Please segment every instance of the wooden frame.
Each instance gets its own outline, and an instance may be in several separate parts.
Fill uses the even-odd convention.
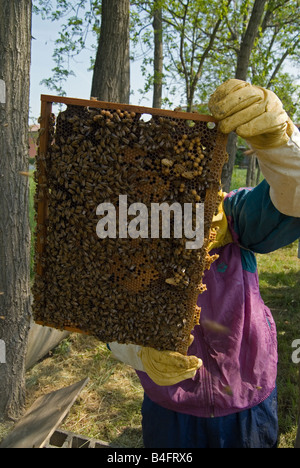
[[[212,123],[213,127],[207,126],[213,129],[217,123],[216,119],[209,115],[203,115],[196,113],[189,113],[181,111],[175,111],[123,104],[73,98],[49,95],[41,95],[41,115],[39,120],[41,125],[39,138],[40,142],[39,146],[38,163],[38,176],[37,213],[36,254],[36,272],[38,276],[44,277],[44,268],[41,260],[43,256],[47,238],[48,203],[49,195],[47,184],[47,154],[52,139],[51,117],[53,116],[52,109],[53,104],[64,104],[67,106],[74,106],[95,109],[120,110],[135,113],[137,116],[148,115],[163,117],[176,120],[178,119],[193,123],[202,122]],[[69,326],[64,326],[64,330],[89,335],[89,332]],[[56,328],[53,324],[36,321],[36,323],[45,326]],[[221,146],[224,146],[225,137],[223,134]]]
[[[41,95],[42,109],[43,113],[43,102],[49,105],[55,103],[78,106],[95,108],[129,110],[136,113],[141,114],[147,114],[156,115],[180,119],[193,120],[198,121],[217,122],[212,116],[208,115],[203,115],[196,113],[189,113],[181,111],[175,111],[160,109],[138,106],[127,104],[122,104],[93,100],[89,100],[49,95]]]
[[[47,188],[43,187],[46,180],[46,166],[45,161],[49,143],[49,122],[52,112],[52,105],[55,103],[61,104],[95,108],[129,110],[138,114],[148,114],[162,116],[179,119],[184,119],[194,121],[205,121],[214,123],[218,123],[212,116],[199,114],[159,109],[133,105],[112,103],[94,100],[89,100],[51,95],[41,95],[40,137],[39,154],[41,165],[39,173],[38,184],[40,188],[39,200],[37,207],[37,223],[38,227],[37,234],[37,244],[36,248],[39,256],[43,255],[43,251],[46,240],[47,231],[46,224],[48,209],[47,203],[48,199]],[[39,275],[43,275],[43,267],[38,259],[36,269]],[[68,329],[68,331],[79,331],[72,329]]]

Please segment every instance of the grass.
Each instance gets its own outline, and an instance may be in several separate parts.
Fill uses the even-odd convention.
[[[299,406],[299,373],[300,367],[293,363],[292,358],[292,354],[293,350],[292,345],[293,341],[300,338],[300,260],[297,255],[298,251],[298,241],[271,254],[258,256],[258,263],[260,282],[260,291],[265,303],[271,310],[277,326],[279,356],[278,371],[278,397],[279,409],[280,443],[281,447],[293,447],[294,442],[297,430],[297,418]]]
[[[246,186],[247,170],[248,169],[242,169],[237,166],[235,166],[233,170],[232,181],[231,186],[231,190],[238,189],[236,188],[244,187]],[[263,179],[263,177],[261,174],[260,176],[260,181],[264,180]]]
[[[28,371],[26,375],[27,407],[28,409],[39,396],[72,384],[86,377],[91,379],[75,403],[61,428],[86,436],[103,440],[126,447],[133,448],[143,447],[140,410],[143,397],[143,391],[135,372],[129,367],[113,359],[106,345],[91,337],[71,333],[51,354]],[[296,436],[299,395],[298,382],[298,366],[292,362],[292,342],[296,339],[300,339],[300,261],[297,257],[297,242],[272,254],[257,256],[260,281],[261,295],[273,314],[277,325],[279,350],[278,383],[280,437],[280,448],[293,448]],[[245,184],[246,171],[235,169],[232,188],[236,188]],[[0,425],[0,441],[12,427],[11,424]],[[31,189],[35,188],[32,180]]]
[[[27,401],[28,407],[41,395],[74,383],[89,376],[90,381],[80,395],[61,428],[83,435],[110,442],[125,447],[133,447],[138,448],[143,446],[142,439],[140,407],[142,403],[143,392],[136,374],[130,367],[126,366],[112,358],[110,352],[104,344],[91,337],[76,334],[72,334],[59,345],[49,357],[36,365],[27,372],[26,386],[27,390]]]
[[[240,187],[244,187],[246,183],[246,178],[247,170],[245,169],[239,169],[236,165],[233,170],[231,186],[231,191]]]

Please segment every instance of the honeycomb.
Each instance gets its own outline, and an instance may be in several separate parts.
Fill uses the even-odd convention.
[[[194,120],[173,114],[154,115],[147,123],[142,118],[142,112],[135,112],[133,106],[118,108],[115,103],[112,108],[75,105],[70,105],[55,118],[51,113],[49,141],[46,154],[39,150],[36,174],[37,187],[35,200],[37,219],[41,205],[47,214],[43,226],[38,223],[36,237],[41,249],[36,247],[33,316],[38,324],[90,334],[105,342],[133,343],[161,350],[171,350],[187,354],[190,333],[199,322],[201,309],[197,306],[197,298],[206,288],[202,281],[204,272],[217,257],[208,254],[208,244],[215,234],[211,228],[212,219],[219,205],[220,176],[226,159],[226,137],[219,132],[217,126],[197,115]],[[149,224],[152,203],[190,203],[193,207],[193,223],[195,223],[195,203],[203,203],[205,208],[204,227],[204,245],[199,249],[186,249],[186,237],[178,238],[174,235],[174,218],[170,223],[170,239],[160,237],[112,238],[99,239],[95,228],[100,218],[96,213],[99,203],[111,203],[116,209],[116,217],[118,222],[119,195],[126,195],[128,204],[142,203],[149,208]]]

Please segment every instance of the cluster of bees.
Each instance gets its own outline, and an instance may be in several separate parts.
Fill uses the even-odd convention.
[[[202,280],[204,272],[215,258],[209,256],[207,248],[211,235],[211,220],[219,204],[220,174],[227,157],[224,142],[219,136],[217,128],[210,128],[206,121],[193,121],[153,115],[151,121],[145,122],[139,113],[133,112],[129,106],[128,111],[75,106],[69,106],[51,122],[49,148],[45,157],[38,156],[36,179],[41,181],[40,172],[43,164],[47,165],[42,187],[47,187],[47,217],[43,253],[36,253],[36,264],[42,266],[42,273],[35,275],[33,312],[36,322],[61,329],[72,329],[93,335],[105,342],[134,343],[162,350],[174,350],[185,354],[188,348],[190,332],[199,321],[200,310],[197,304],[198,295],[205,290]],[[185,245],[186,239],[138,238],[99,239],[96,233],[97,222],[96,209],[99,204],[109,202],[118,208],[119,194],[128,196],[128,204],[141,202],[150,207],[150,203],[205,203],[204,247],[197,250],[186,250]],[[41,188],[38,183],[36,195],[36,207],[41,201]]]

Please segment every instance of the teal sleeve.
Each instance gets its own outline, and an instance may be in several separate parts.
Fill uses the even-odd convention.
[[[245,188],[234,191],[228,194],[224,202],[224,208],[234,240],[243,247],[257,253],[266,253],[271,252],[290,244],[300,237],[300,218],[296,218],[284,215],[277,210],[270,199],[268,183],[265,180],[255,188],[249,189]]]

